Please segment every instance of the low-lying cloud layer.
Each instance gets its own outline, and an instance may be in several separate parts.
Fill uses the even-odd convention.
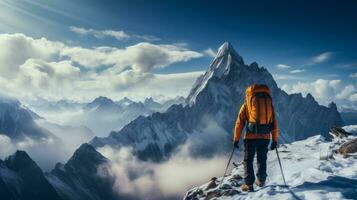
[[[55,135],[47,138],[36,139],[26,138],[20,141],[15,141],[11,140],[7,135],[0,134],[0,159],[3,159],[12,154],[16,152],[16,150],[22,150],[26,151],[29,155],[43,170],[47,171],[52,170],[57,162],[65,162],[71,157],[73,153],[82,143],[87,142],[93,137],[93,133],[91,131],[81,127],[60,126],[55,124],[51,124],[44,121],[40,122],[36,122],[43,128],[45,128]]]
[[[118,151],[107,146],[97,150],[112,161],[111,170],[111,175],[116,178],[114,189],[118,194],[147,199],[160,199],[174,197],[182,197],[186,191],[196,185],[206,181],[212,177],[221,175],[222,172],[227,161],[225,157],[220,156],[216,156],[209,158],[194,158],[189,155],[185,146],[176,154],[171,157],[168,161],[158,164],[140,161],[132,155],[131,149],[127,148],[122,148]]]
[[[149,200],[164,199],[178,199],[182,198],[186,191],[193,187],[209,180],[213,177],[221,177],[228,160],[228,156],[227,152],[231,150],[232,145],[230,135],[217,125],[214,120],[205,117],[201,131],[197,131],[189,136],[185,144],[181,145],[178,149],[168,160],[161,163],[144,162],[137,159],[132,153],[132,149],[128,147],[124,147],[118,150],[107,146],[96,149],[102,154],[113,162],[109,167],[111,175],[114,176],[116,181],[113,189],[120,195],[128,195],[134,199],[145,199]],[[234,155],[233,162],[237,157],[239,155]]]

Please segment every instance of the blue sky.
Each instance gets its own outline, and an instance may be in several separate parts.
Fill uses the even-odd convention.
[[[55,0],[51,1],[41,0],[5,0],[0,3],[0,33],[22,33],[27,37],[38,39],[43,37],[50,41],[58,41],[69,46],[79,46],[85,48],[104,47],[112,47],[120,49],[146,42],[155,45],[172,45],[183,49],[179,51],[193,51],[201,54],[186,59],[182,58],[151,69],[149,73],[158,74],[167,74],[202,71],[206,70],[212,59],[207,52],[214,52],[225,41],[230,41],[247,64],[256,61],[267,68],[276,78],[278,84],[289,92],[311,92],[321,103],[326,104],[331,100],[340,102],[348,107],[355,107],[357,100],[357,77],[357,11],[357,3],[350,1],[206,1],[127,1],[117,0],[113,1],[105,0],[98,1],[90,0]],[[95,69],[98,73],[111,67],[110,61]],[[76,63],[81,71],[92,71],[86,67]],[[120,95],[130,95],[130,90]],[[344,90],[345,94],[339,94]],[[55,60],[45,60],[49,62]]]

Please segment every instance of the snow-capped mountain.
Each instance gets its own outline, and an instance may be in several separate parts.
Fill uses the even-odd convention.
[[[10,156],[3,161],[0,160],[0,199],[9,199],[23,200],[36,199],[71,200],[103,200],[120,199],[112,190],[114,181],[107,172],[105,167],[109,161],[99,153],[91,146],[87,144],[83,144],[76,151],[66,164],[58,163],[52,171],[48,173],[43,173],[42,171],[26,152],[22,151],[17,151],[14,155]]]
[[[6,135],[13,140],[18,141],[22,140],[26,138],[36,139],[45,138],[52,136],[50,132],[42,128],[35,123],[35,119],[39,118],[39,116],[33,112],[24,107],[18,100],[8,97],[0,96],[0,134]]]
[[[222,177],[214,178],[202,186],[194,187],[186,193],[185,200],[222,199],[222,200],[257,199],[286,200],[289,199],[307,200],[314,199],[356,199],[357,195],[357,161],[353,156],[345,157],[337,152],[341,144],[353,140],[357,138],[357,125],[343,127],[348,131],[355,134],[344,139],[338,138],[328,141],[322,135],[312,136],[303,140],[280,146],[278,149],[286,182],[289,188],[285,187],[275,151],[269,151],[267,164],[268,174],[266,186],[262,187],[255,186],[255,192],[242,192],[239,187],[244,182],[242,178],[243,174],[243,165],[238,162],[238,166],[233,168],[222,181]],[[237,161],[236,156],[232,159]],[[208,181],[211,178],[207,177]]]
[[[173,105],[164,113],[155,113],[147,117],[139,117],[124,127],[119,131],[115,132],[111,132],[109,136],[102,138],[96,137],[90,142],[96,147],[107,145],[118,148],[125,146],[131,146],[136,152],[139,157],[145,160],[149,159],[158,161],[164,159],[169,156],[174,149],[185,142],[189,136],[195,133],[202,133],[206,132],[207,127],[212,125],[220,127],[223,141],[217,141],[217,150],[231,142],[232,136],[231,136],[238,111],[245,98],[245,89],[251,84],[255,83],[266,84],[271,88],[276,112],[280,129],[280,142],[290,142],[318,134],[327,135],[330,127],[343,124],[335,104],[332,103],[327,107],[319,105],[309,93],[305,98],[300,94],[295,94],[289,95],[278,87],[271,74],[264,67],[260,67],[255,62],[249,65],[245,64],[242,58],[233,48],[229,43],[224,43],[219,49],[219,51],[206,73],[197,79],[187,99],[187,105]],[[212,151],[212,147],[207,145],[206,149],[202,149],[202,152]]]
[[[155,112],[162,112],[166,111],[168,107],[174,104],[180,104],[184,103],[184,97],[179,97],[161,102],[155,101],[152,97],[147,98],[142,102],[138,101],[134,101],[126,97],[117,101],[115,101],[107,97],[99,96],[92,101],[87,103],[80,103],[68,100],[53,101],[48,101],[43,99],[39,99],[36,101],[29,101],[25,103],[43,118],[47,121],[65,126],[85,126],[91,129],[96,135],[103,136],[111,131],[119,130],[124,126],[141,115],[147,116]]]

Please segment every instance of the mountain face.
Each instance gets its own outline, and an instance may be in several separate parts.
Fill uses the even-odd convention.
[[[83,144],[77,150],[66,164],[58,163],[53,170],[49,173],[44,174],[34,161],[23,151],[17,151],[14,155],[10,156],[3,161],[0,160],[0,199],[33,200],[31,199],[71,200],[110,200],[119,198],[112,190],[114,182],[105,167],[109,165],[109,161],[88,144]]]
[[[0,163],[0,195],[1,199],[46,199],[61,200],[59,195],[54,188],[48,181],[42,171],[32,159],[28,156],[26,152],[22,151],[17,151],[15,154],[6,158],[4,162]]]
[[[105,166],[110,162],[99,153],[89,144],[82,144],[76,151],[70,159],[65,165],[58,163],[53,170],[49,173],[47,175],[48,180],[55,188],[60,195],[62,199],[84,200],[86,199],[90,200],[105,199],[109,200],[113,199],[117,199],[117,197],[113,192],[112,188],[115,180],[109,176]],[[99,176],[101,172],[106,176]]]
[[[34,113],[22,106],[18,100],[14,99],[8,97],[0,96],[0,134],[4,134],[13,140],[17,141],[25,139],[27,137],[34,139],[46,138],[51,134],[46,130],[38,126],[34,120],[39,117]]]
[[[164,113],[155,113],[147,117],[139,117],[124,127],[119,131],[115,132],[111,132],[109,136],[104,138],[95,137],[90,143],[96,147],[107,145],[117,148],[124,146],[131,146],[139,157],[144,160],[150,160],[159,161],[167,158],[174,149],[185,142],[190,135],[199,132],[203,133],[207,131],[204,127],[213,123],[222,129],[221,133],[225,137],[224,141],[220,141],[218,145],[224,146],[228,143],[231,143],[234,124],[239,110],[245,98],[245,89],[252,84],[265,84],[269,86],[272,92],[273,101],[278,121],[280,132],[280,142],[290,142],[306,138],[313,135],[321,134],[326,136],[330,127],[334,126],[339,126],[343,123],[335,104],[332,103],[327,107],[319,105],[310,94],[304,97],[300,94],[295,94],[289,95],[278,87],[271,74],[264,67],[260,67],[255,62],[249,65],[245,64],[242,58],[233,48],[229,43],[224,43],[220,48],[218,53],[214,60],[205,74],[198,78],[187,98],[187,105],[173,105]],[[207,145],[200,152],[212,151],[211,145]]]

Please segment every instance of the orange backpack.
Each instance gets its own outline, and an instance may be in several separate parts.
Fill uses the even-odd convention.
[[[249,86],[246,90],[246,101],[245,101],[247,109],[247,133],[265,134],[269,133],[273,130],[274,124],[273,126],[274,118],[274,111],[273,106],[270,89],[267,85],[260,85],[254,84]]]

